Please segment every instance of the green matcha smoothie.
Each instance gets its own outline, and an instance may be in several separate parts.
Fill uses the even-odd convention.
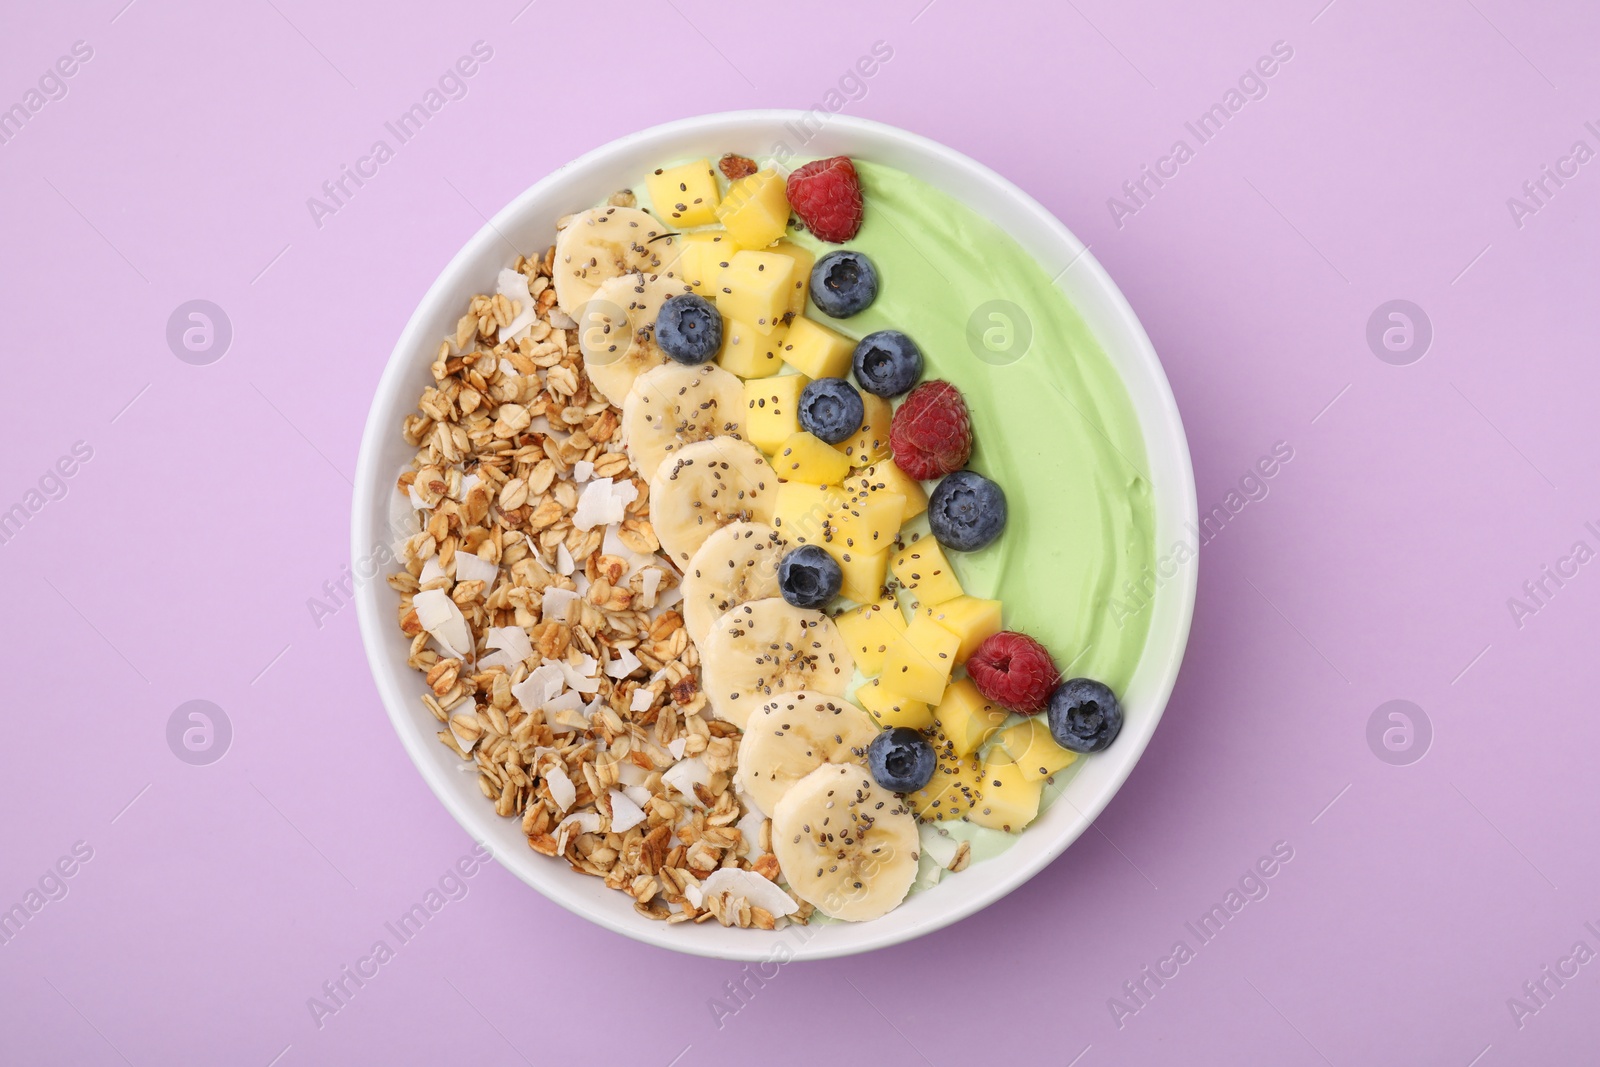
[[[1121,694],[1126,688],[1143,650],[1149,622],[1147,611],[1117,620],[1109,602],[1152,564],[1155,523],[1142,435],[1122,380],[1069,301],[1035,259],[998,227],[964,205],[904,172],[855,159],[866,202],[865,222],[856,238],[843,246],[866,253],[879,271],[880,293],[867,311],[837,322],[810,308],[808,314],[855,337],[890,327],[910,335],[927,358],[924,379],[944,378],[960,388],[971,411],[976,443],[971,466],[997,482],[1008,496],[1009,522],[999,540],[981,551],[948,554],[967,593],[1002,601],[1004,625],[1041,640],[1067,675],[1097,678]],[[838,247],[800,233],[795,239],[819,255]]]

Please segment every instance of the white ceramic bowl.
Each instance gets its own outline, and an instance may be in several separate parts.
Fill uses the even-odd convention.
[[[1004,228],[1052,274],[1077,261],[1058,281],[1123,377],[1143,429],[1155,502],[1157,556],[1187,536],[1185,526],[1197,518],[1190,455],[1174,398],[1152,345],[1121,293],[1080,241],[1035,200],[988,168],[934,141],[875,122],[834,115],[803,144],[796,133],[806,128],[802,112],[765,110],[717,114],[670,123],[624,137],[559,168],[520,195],[467,243],[426,293],[395,347],[374,398],[362,443],[354,493],[352,547],[358,565],[392,538],[388,526],[395,474],[412,455],[398,428],[430,381],[430,361],[473,294],[492,290],[497,271],[514,259],[507,242],[531,251],[549,246],[557,217],[589,207],[665,161],[702,156],[717,157],[730,146],[788,145],[800,159],[848,154],[906,170],[966,203]],[[382,700],[405,748],[435,794],[462,826],[523,881],[577,915],[640,941],[687,953],[738,960],[833,957],[867,951],[923,935],[976,912],[1024,883],[1076,840],[1116,793],[1147,746],[1175,683],[1189,631],[1198,571],[1192,560],[1157,590],[1145,654],[1122,698],[1128,711],[1125,729],[1110,750],[1083,761],[1061,795],[1009,850],[910,898],[890,914],[866,924],[834,924],[772,932],[723,928],[714,923],[667,925],[635,914],[630,898],[529,849],[516,821],[497,817],[467,767],[436,740],[437,724],[420,702],[423,679],[405,663],[408,643],[394,623],[398,597],[382,580],[364,582],[356,601],[364,644]]]

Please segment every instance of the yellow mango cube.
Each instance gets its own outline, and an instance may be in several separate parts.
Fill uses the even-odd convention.
[[[710,229],[681,234],[675,241],[679,257],[668,269],[692,288],[697,294],[710,298],[715,297],[717,280],[738,248],[723,229]]]
[[[882,685],[880,679],[875,679],[857,689],[855,700],[872,715],[879,725],[886,728],[904,726],[920,730],[932,725],[935,720],[932,711],[927,703],[904,696]]]
[[[841,502],[839,491],[831,487],[817,486],[799,482],[780,482],[774,498],[774,514],[772,525],[791,547],[801,544],[825,545],[831,537],[831,522],[833,514]]]
[[[962,639],[956,655],[956,664],[963,664],[986,638],[1000,631],[1002,627],[1001,603],[996,600],[988,600],[963,594],[934,606],[922,608],[935,621]]]
[[[780,480],[801,482],[821,486],[836,486],[849,472],[849,462],[842,454],[808,431],[800,430],[786,439],[772,455],[771,464]]]
[[[803,316],[793,318],[783,349],[784,360],[792,367],[811,378],[830,377],[845,377],[850,369],[852,356],[856,343],[853,339]]]
[[[982,798],[982,766],[975,756],[956,756],[950,749],[948,741],[936,741],[935,748],[938,758],[935,771],[926,787],[906,796],[907,803],[921,820],[929,822],[955,820],[967,815]]]
[[[787,256],[795,260],[796,265],[789,293],[787,309],[789,316],[799,317],[805,310],[809,293],[810,275],[815,262],[815,256],[808,250],[789,240],[784,239],[771,246],[767,251]]]
[[[886,650],[881,676],[894,690],[912,698],[936,705],[941,701],[955,664],[954,657],[960,639],[922,614],[909,621],[907,628]]]
[[[741,249],[734,253],[718,277],[715,297],[718,308],[724,316],[748,323],[761,333],[770,334],[782,325],[787,311],[791,281],[797,265],[793,258],[776,253]]]
[[[891,461],[885,459],[874,464],[851,479],[847,487],[854,491],[862,490],[885,491],[903,496],[906,500],[906,508],[903,520],[907,522],[926,511],[928,500],[927,495],[920,482],[912,478]]]
[[[715,172],[706,158],[678,166],[657,170],[646,178],[646,189],[657,217],[675,229],[706,225],[716,220],[715,211],[721,200]]]
[[[922,537],[902,550],[891,559],[890,568],[903,587],[915,596],[919,603],[926,606],[938,605],[962,595],[963,591],[942,549],[932,537]]]
[[[836,517],[835,527],[836,538],[844,547],[871,552],[887,551],[892,545],[902,525],[906,501],[903,496],[886,492],[878,492],[848,496]]]
[[[868,603],[883,597],[887,575],[888,551],[868,552],[842,546],[837,532],[832,532],[822,545],[838,562],[842,573],[841,596],[857,603]]]
[[[733,182],[715,210],[715,215],[741,247],[749,249],[763,249],[785,235],[788,226],[790,206],[787,200],[785,178],[774,170],[767,169]]]
[[[892,416],[892,407],[886,399],[864,391],[860,394],[864,405],[864,418],[860,429],[853,435],[835,446],[849,458],[853,467],[861,467],[888,459],[890,452],[890,428]]]
[[[788,328],[781,326],[771,334],[764,334],[740,320],[724,317],[722,347],[717,358],[718,363],[726,370],[744,379],[766,378],[776,374],[782,369],[781,345]]]
[[[989,758],[998,762],[1000,753],[1016,764],[1026,781],[1040,781],[1070,766],[1077,759],[1077,754],[1058,745],[1051,735],[1045,715],[1035,715],[1001,731],[995,736],[995,747],[989,754]]]
[[[838,614],[833,620],[850,649],[858,669],[868,677],[879,674],[888,645],[906,630],[906,622],[895,600],[890,597]]]
[[[983,698],[970,678],[961,678],[950,684],[934,712],[941,729],[950,742],[956,755],[964,756],[972,753],[998,731],[1008,716],[1008,712]]]
[[[981,826],[1013,833],[1018,832],[1031,823],[1038,813],[1043,784],[1042,780],[1030,780],[1023,776],[1021,766],[1006,759],[999,762],[985,760],[980,781],[981,798],[966,815],[968,821]]]
[[[799,430],[798,407],[799,395],[810,380],[802,375],[781,375],[744,382],[744,397],[747,409],[744,420],[746,438],[767,454],[773,453],[792,435]]]

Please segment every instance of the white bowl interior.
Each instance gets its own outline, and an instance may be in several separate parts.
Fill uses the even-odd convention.
[[[679,121],[625,137],[559,169],[523,193],[469,241],[426,293],[391,355],[369,414],[358,465],[353,512],[353,552],[358,562],[395,538],[388,529],[394,476],[412,454],[398,430],[423,388],[431,384],[430,361],[474,293],[492,291],[497,270],[515,260],[511,246],[533,254],[551,244],[557,217],[590,206],[663,162],[704,155],[715,158],[732,147],[766,155],[786,143],[798,159],[848,154],[900,168],[960,199],[1006,230],[1052,274],[1073,263],[1058,282],[1120,372],[1142,425],[1155,506],[1157,556],[1186,535],[1197,514],[1189,452],[1174,399],[1150,341],[1120,292],[1078,239],[1038,203],[994,172],[949,148],[897,128],[833,115],[802,145],[796,135],[804,113],[772,110],[727,113]],[[866,951],[930,932],[983,908],[1023,883],[1072,843],[1114,796],[1147,746],[1174,685],[1188,634],[1198,572],[1193,560],[1157,590],[1145,652],[1125,693],[1126,725],[1115,746],[1082,762],[1059,796],[1007,852],[969,868],[873,922],[767,932],[722,928],[715,923],[668,925],[635,914],[630,898],[529,849],[516,820],[498,818],[478,788],[475,774],[436,740],[437,723],[421,704],[422,677],[406,665],[408,644],[394,622],[398,596],[381,580],[359,586],[357,601],[363,640],[382,700],[409,754],[439,799],[470,834],[491,849],[499,862],[546,896],[581,916],[641,941],[680,951],[729,959],[820,958]]]

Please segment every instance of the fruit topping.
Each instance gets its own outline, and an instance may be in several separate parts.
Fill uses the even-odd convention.
[[[859,392],[843,378],[818,378],[803,388],[800,398],[798,415],[801,427],[831,445],[845,441],[860,429],[865,415],[864,405]]]
[[[934,380],[917,386],[894,413],[891,428],[891,452],[895,464],[912,477],[921,480],[937,478],[961,469],[970,457],[973,441],[970,417],[964,400],[956,387],[946,381]]]
[[[823,312],[833,318],[843,318],[855,315],[870,305],[878,294],[878,277],[874,265],[865,255],[854,251],[841,250],[825,254],[814,265],[811,272],[811,291],[813,303]]]
[[[662,304],[656,320],[655,335],[656,344],[666,356],[678,363],[692,366],[706,363],[715,358],[722,345],[723,319],[713,304],[699,295],[688,293],[672,297]]]
[[[718,166],[723,175],[731,182],[755,174],[758,168],[753,159],[733,153],[726,153],[719,161]]]
[[[900,793],[913,792],[924,788],[932,777],[937,763],[934,748],[919,731],[903,726],[883,730],[871,741],[867,751],[868,766],[876,782],[884,788]]]
[[[997,538],[1006,524],[1007,506],[1005,494],[995,482],[973,471],[958,470],[945,477],[935,488],[930,496],[928,514],[931,532],[941,545],[961,551],[972,551],[983,548]]]
[[[984,697],[1017,713],[1029,715],[1044,709],[1060,680],[1060,674],[1048,651],[1032,638],[1014,631],[1000,631],[982,642],[966,664],[968,673]]]
[[[1048,719],[1051,736],[1061,747],[1076,752],[1088,753],[1102,751],[1114,741],[1122,726],[1123,714],[1118,699],[1110,689],[1100,682],[1085,678],[1075,678],[1061,684],[1049,698]]]
[[[828,552],[816,545],[803,545],[788,552],[779,563],[778,584],[783,598],[791,605],[802,608],[817,608],[827,603],[838,594],[843,578],[839,565]]]
[[[788,202],[805,226],[819,239],[834,243],[841,243],[852,239],[859,230],[863,216],[863,203],[860,180],[850,159],[844,155],[805,164],[790,174],[787,183]]]
[[[882,397],[896,397],[910,390],[920,380],[924,363],[921,351],[911,339],[900,331],[884,330],[867,335],[854,347],[851,362],[857,379],[866,391]]]

